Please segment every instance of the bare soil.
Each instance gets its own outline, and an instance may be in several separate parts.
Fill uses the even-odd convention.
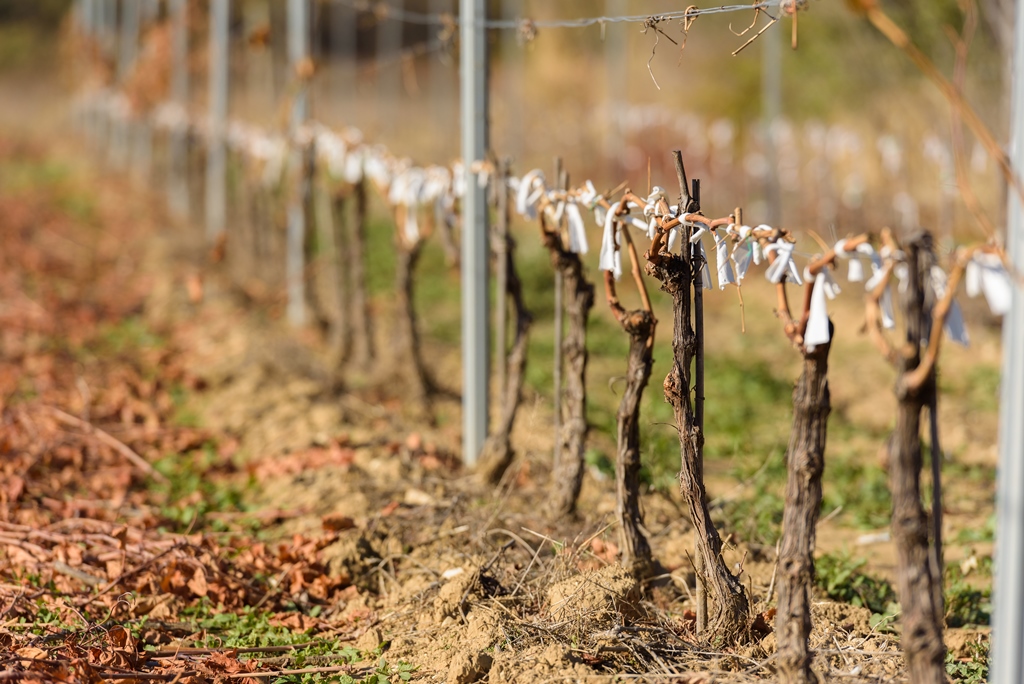
[[[400,386],[379,384],[392,360],[339,377],[330,368],[324,343],[311,333],[287,331],[280,319],[280,301],[244,301],[206,261],[198,229],[173,224],[125,179],[83,173],[86,151],[60,138],[49,140],[0,138],[0,159],[6,169],[35,169],[59,159],[68,177],[56,182],[31,176],[0,187],[0,322],[0,639],[7,679],[70,681],[141,677],[197,681],[301,670],[310,676],[368,678],[384,659],[412,664],[414,680],[451,682],[612,681],[742,682],[773,679],[772,591],[776,550],[727,538],[725,558],[747,587],[756,616],[747,645],[726,650],[694,634],[692,536],[677,494],[649,493],[642,503],[653,553],[664,571],[650,583],[638,584],[616,564],[613,484],[590,471],[585,478],[578,519],[551,520],[541,515],[550,469],[550,408],[540,397],[528,396],[512,439],[521,455],[497,488],[483,485],[459,464],[457,419],[426,427],[408,417]],[[872,627],[872,611],[820,598],[814,605],[815,669],[825,681],[904,681],[897,629]],[[885,426],[891,419],[892,401],[864,387],[891,383],[878,361],[837,342],[833,366],[834,403],[854,423]],[[261,615],[293,643],[317,641],[358,649],[358,656],[318,655],[301,662],[279,652],[243,653],[235,646],[216,647],[218,615]],[[993,419],[957,400],[942,408],[949,448],[965,463],[993,463]],[[871,541],[826,513],[817,533],[821,551],[856,550],[872,573],[891,578],[894,560],[890,541]],[[956,478],[948,483],[946,526],[950,535],[983,526],[991,510],[991,491]],[[710,493],[725,498],[750,494],[723,464],[708,464]],[[985,630],[949,630],[946,643],[965,658]],[[994,333],[982,330],[973,355],[989,360],[998,353]],[[748,334],[776,340],[775,320],[748,320]],[[428,357],[450,368],[456,350],[428,342]],[[839,304],[836,325],[857,326],[857,307]],[[847,446],[873,456],[879,445],[853,435]],[[950,352],[951,376],[969,366],[966,354]],[[84,192],[95,209],[79,215],[72,200]],[[781,364],[796,367],[784,346],[772,341]],[[969,551],[954,545],[947,560],[963,562]],[[224,503],[217,493],[238,490],[240,499]],[[376,313],[386,321],[390,309],[378,302]],[[757,293],[750,293],[746,310],[757,308]],[[154,472],[125,455],[159,466]],[[451,403],[440,414],[458,415]]]

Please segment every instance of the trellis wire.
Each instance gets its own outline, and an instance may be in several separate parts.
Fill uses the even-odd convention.
[[[639,15],[601,16],[572,19],[533,20],[525,17],[517,19],[472,19],[468,22],[479,28],[501,30],[519,30],[525,25],[538,29],[569,28],[581,28],[618,23],[645,23],[652,21],[691,20],[701,16],[728,13],[766,10],[779,6],[783,0],[766,0],[750,4],[737,4],[706,8],[691,7],[685,10]],[[348,5],[360,11],[380,11],[386,16],[407,23],[425,25],[460,25],[467,23],[458,16],[409,11],[384,2],[369,0],[328,0]]]

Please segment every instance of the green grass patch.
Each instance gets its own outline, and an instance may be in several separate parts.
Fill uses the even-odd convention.
[[[838,459],[831,461],[826,457],[825,483],[822,506],[822,511],[829,512],[842,505],[843,521],[861,529],[875,529],[888,527],[891,516],[891,498],[889,490],[887,474],[877,465],[858,462],[852,459]]]
[[[952,682],[959,684],[982,684],[988,681],[989,671],[989,641],[980,636],[977,640],[967,644],[967,655],[958,656],[952,652],[946,652],[945,669]]]
[[[87,225],[95,225],[97,221],[94,196],[90,193],[88,187],[76,181],[70,166],[52,158],[40,158],[24,154],[15,154],[4,158],[0,163],[0,168],[4,177],[5,190],[12,195],[19,194],[44,195],[49,206],[62,212],[78,222]],[[0,26],[0,69],[2,69],[5,32]]]
[[[880,621],[886,616],[896,615],[899,611],[895,590],[888,581],[870,575],[863,571],[866,561],[862,559],[855,559],[846,554],[824,554],[815,560],[816,584],[826,595],[834,600],[869,609]]]
[[[960,543],[966,544],[995,541],[995,529],[996,521],[994,513],[987,518],[982,526],[977,528],[964,528],[958,531],[955,540]]]
[[[990,623],[992,607],[991,596],[991,589],[987,587],[979,587],[970,582],[957,565],[948,565],[945,570],[944,593],[945,597],[945,618],[947,627],[961,627],[973,625],[986,625]],[[990,569],[991,559],[988,559]]]
[[[90,346],[92,351],[98,355],[119,355],[147,349],[158,349],[166,346],[167,342],[166,338],[154,332],[140,316],[131,316],[118,321],[101,326],[97,340]]]
[[[272,680],[280,684],[312,684],[322,682],[336,682],[340,684],[394,684],[411,680],[418,667],[405,662],[389,662],[383,655],[387,642],[370,651],[360,650],[335,638],[317,639],[312,630],[295,631],[283,626],[273,624],[274,613],[253,608],[246,608],[237,613],[224,611],[204,598],[182,612],[182,617],[194,624],[197,632],[202,632],[194,646],[209,648],[252,648],[306,645],[289,652],[289,669],[301,669],[328,660],[333,664],[349,664],[372,663],[370,671],[366,676],[358,678],[345,674],[315,672],[280,676]],[[261,654],[244,654],[240,659],[261,659]],[[319,607],[314,607],[309,614],[315,617],[319,612]]]
[[[203,449],[186,454],[168,455],[154,463],[154,467],[169,480],[165,483],[153,483],[152,488],[164,503],[161,507],[161,514],[172,531],[199,530],[207,526],[216,530],[227,529],[222,521],[206,519],[207,515],[214,512],[244,512],[250,509],[245,502],[245,489],[234,482],[210,477],[212,469],[220,460],[213,445],[207,442]]]
[[[311,641],[311,631],[296,632],[287,627],[271,624],[272,612],[247,607],[238,613],[222,612],[208,600],[204,598],[194,606],[186,609],[182,613],[183,617],[191,619],[203,634],[197,643],[197,647],[212,648],[246,648],[294,645]],[[300,654],[304,655],[322,655],[336,649],[337,641],[326,640],[321,642],[315,642]]]

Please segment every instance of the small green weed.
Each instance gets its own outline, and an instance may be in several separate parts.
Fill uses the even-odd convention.
[[[785,456],[782,447],[776,447],[756,470],[751,464],[733,469],[732,474],[739,482],[745,483],[745,495],[727,500],[722,506],[720,516],[726,529],[737,534],[741,539],[769,546],[775,545],[781,535],[781,528],[784,506],[784,501],[781,495],[784,490],[786,478]]]
[[[876,529],[888,527],[891,516],[891,500],[886,473],[878,466],[859,463],[851,459],[827,460],[824,480],[826,484],[822,504],[822,511],[831,511],[842,506],[844,519],[863,529]]]
[[[759,491],[756,497],[735,499],[726,503],[723,508],[724,528],[737,534],[740,539],[768,546],[774,546],[781,536],[784,501],[782,497],[771,491]]]
[[[966,657],[957,657],[953,652],[947,652],[945,662],[946,671],[952,682],[960,684],[982,684],[988,681],[989,663],[989,642],[980,638],[978,640],[967,645],[969,653]]]
[[[961,627],[969,625],[985,625],[990,623],[992,606],[991,599],[991,590],[987,588],[978,588],[968,581],[959,567],[955,565],[946,566],[945,579],[945,616],[947,627]]]
[[[607,478],[615,478],[615,462],[606,454],[602,451],[595,449],[588,449],[585,454],[585,460],[586,464],[594,468]]]
[[[419,668],[400,661],[396,666],[389,663],[381,656],[373,673],[361,680],[357,680],[345,674],[338,680],[340,684],[394,684],[411,680],[413,673]]]
[[[964,528],[958,531],[956,537],[956,541],[963,544],[969,544],[983,542],[993,542],[995,537],[995,515],[993,514],[987,518],[982,526],[977,528]]]
[[[131,316],[114,323],[105,325],[101,328],[99,338],[92,351],[97,354],[112,355],[120,355],[130,351],[152,348],[160,348],[166,345],[166,339],[160,335],[153,332],[143,319],[137,316]]]
[[[846,554],[824,554],[815,561],[816,575],[816,583],[831,599],[867,608],[880,617],[898,613],[897,597],[892,585],[886,580],[873,577],[861,571],[866,563],[864,559],[854,559]]]
[[[204,636],[196,644],[202,647],[217,648],[243,648],[277,646],[285,646],[310,641],[309,632],[294,632],[287,627],[271,624],[272,613],[251,608],[244,609],[241,613],[221,612],[206,599],[181,613],[195,620],[197,628],[204,632]],[[304,656],[318,655],[324,652],[332,652],[337,642],[326,641],[310,647],[310,653],[301,652]]]
[[[340,674],[306,673],[299,675],[288,675],[279,677],[273,680],[273,684],[319,684],[325,682],[331,682],[337,684],[397,684],[410,681],[415,673],[419,668],[403,661],[393,664],[388,662],[384,657],[380,656],[370,674],[365,677],[359,679],[347,674]],[[338,662],[346,661],[350,664],[360,663],[379,655],[379,652],[365,653],[351,647],[347,647],[341,651],[330,653],[333,658],[337,658]],[[302,668],[301,660],[296,659],[295,664],[296,668]]]
[[[183,455],[168,455],[154,463],[154,467],[169,479],[167,483],[153,485],[155,493],[162,494],[165,502],[160,514],[178,528],[195,527],[204,523],[204,516],[212,512],[244,512],[247,508],[244,502],[244,493],[242,489],[230,482],[210,480],[209,471],[218,461],[213,444],[207,443],[201,451]],[[218,521],[213,521],[216,528]]]

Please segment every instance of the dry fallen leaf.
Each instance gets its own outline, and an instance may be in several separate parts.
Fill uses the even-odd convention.
[[[324,531],[342,531],[354,528],[355,524],[354,520],[350,517],[337,514],[329,514],[322,517],[321,521]]]
[[[26,669],[32,667],[34,661],[42,660],[46,660],[49,656],[48,652],[40,648],[33,646],[27,646],[15,650],[16,655],[26,659],[20,661],[21,666]]]
[[[196,569],[191,579],[187,585],[194,595],[200,597],[206,596],[208,592],[208,586],[205,572],[202,567]]]

